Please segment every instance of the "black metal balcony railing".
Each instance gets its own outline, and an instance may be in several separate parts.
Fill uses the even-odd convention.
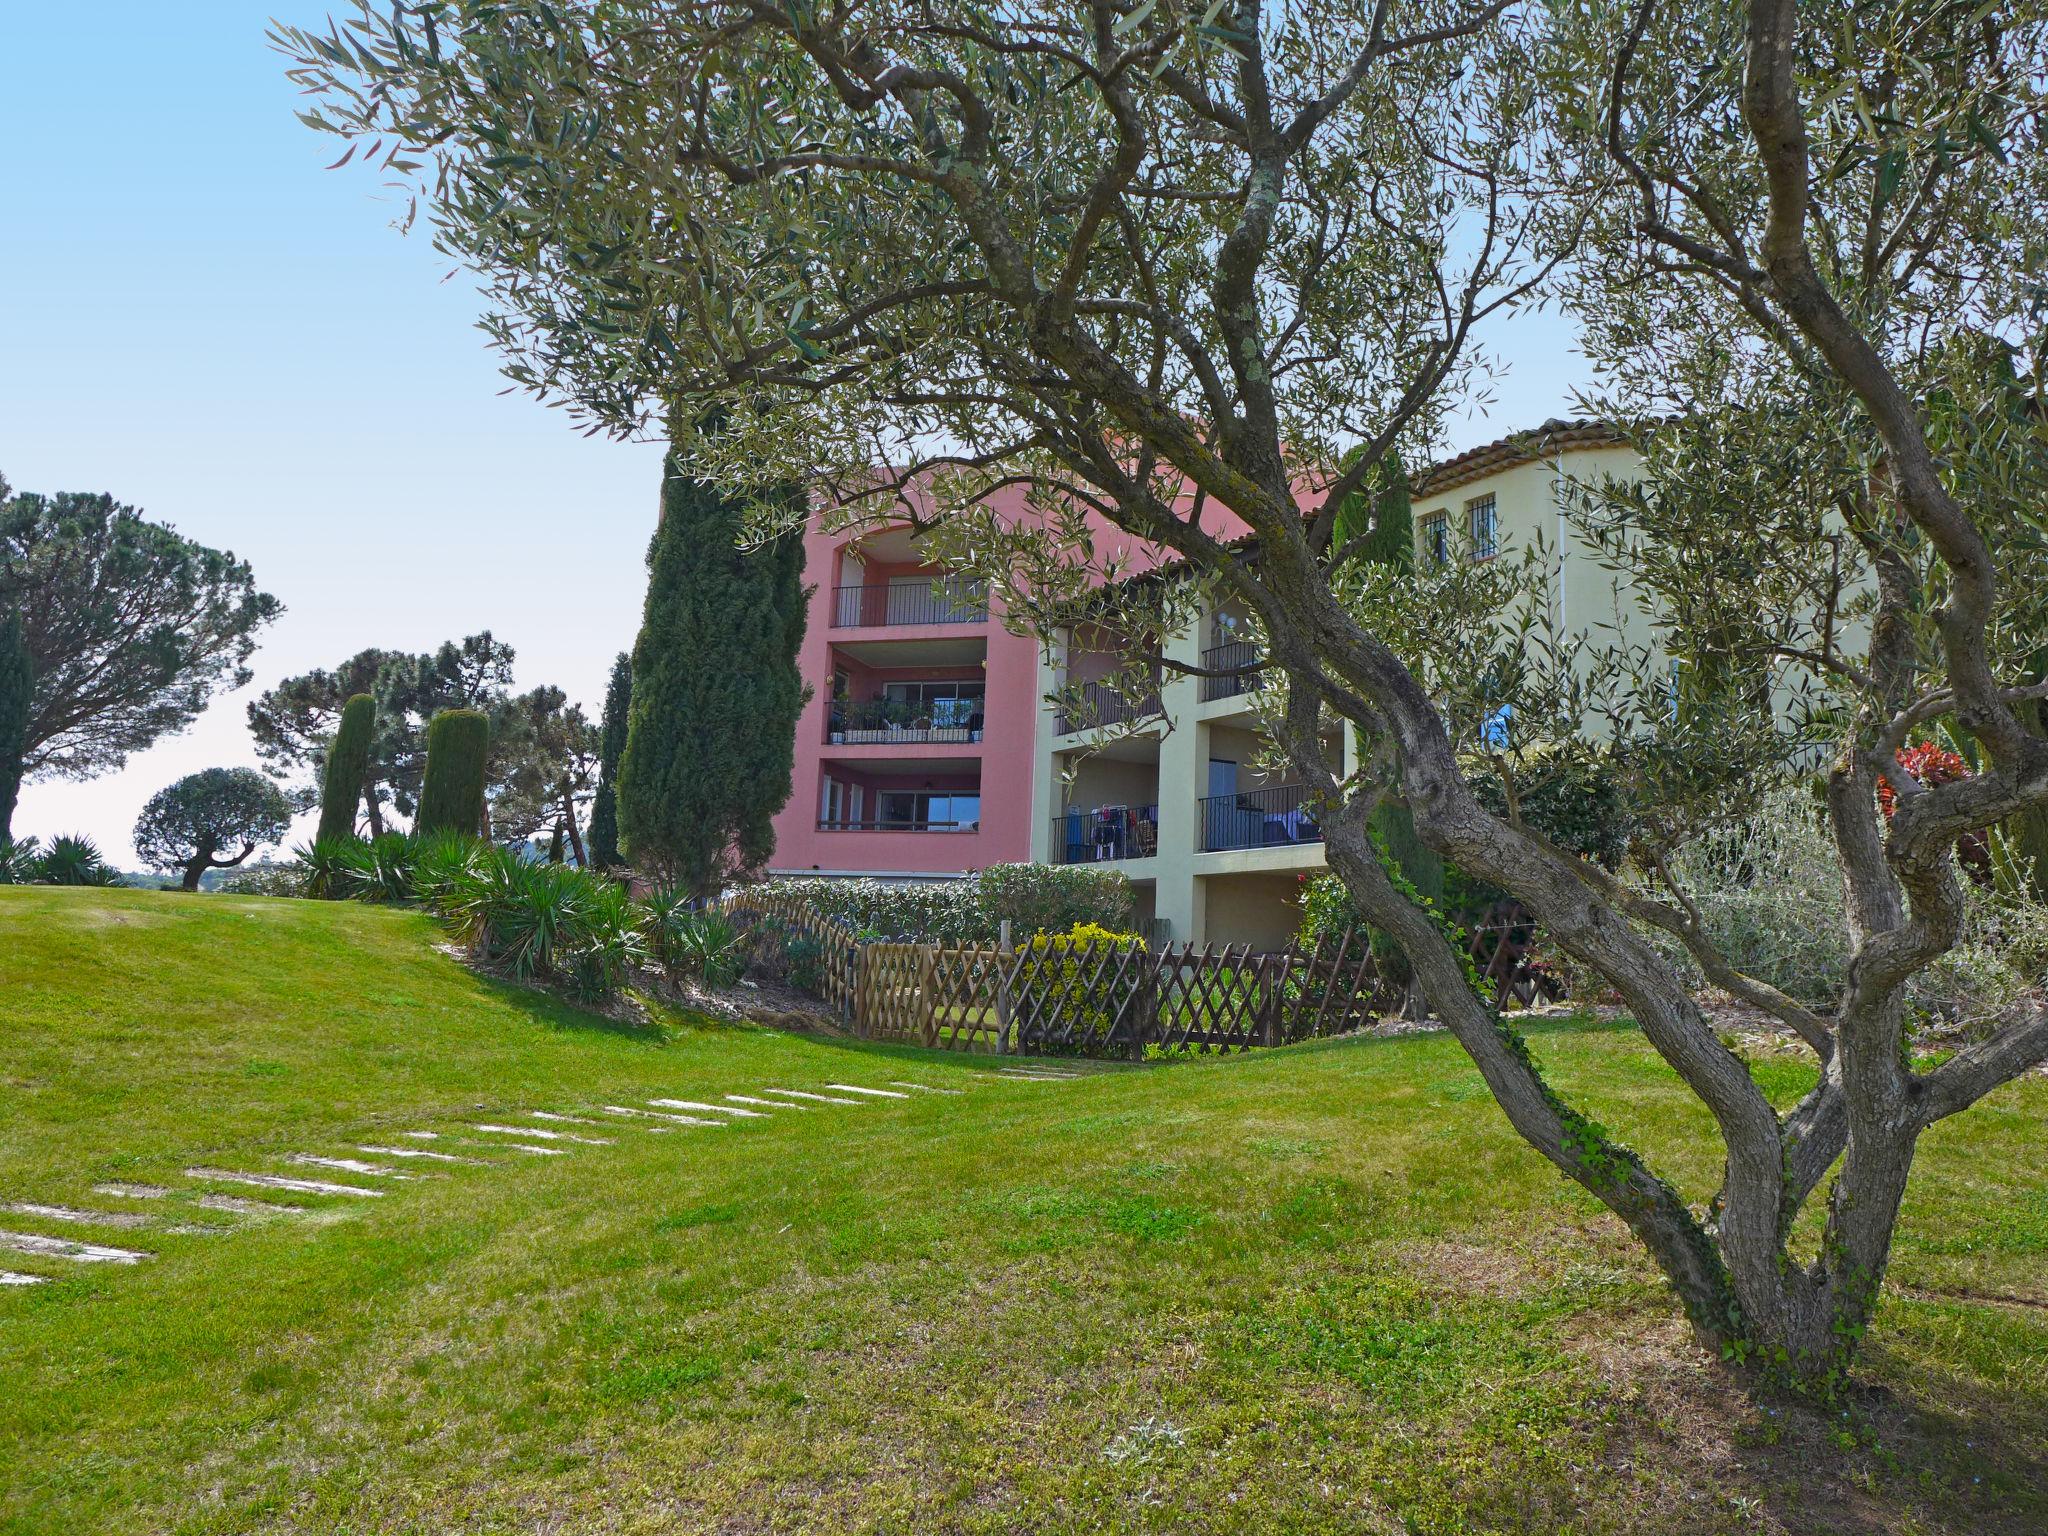
[[[820,818],[816,827],[823,832],[846,831],[939,832],[971,832],[979,830],[979,820],[880,820],[876,819],[838,820]]]
[[[985,584],[954,577],[911,581],[836,587],[832,624],[837,628],[971,624],[984,622],[989,617]]]
[[[836,745],[949,743],[966,745],[983,740],[983,702],[981,698],[928,700],[918,703],[894,700],[870,700],[834,704],[828,713],[827,741]]]
[[[1200,849],[1205,852],[1317,843],[1323,840],[1305,785],[1282,785],[1202,798],[1199,802]]]
[[[1107,683],[1089,683],[1082,686],[1078,706],[1063,710],[1057,718],[1057,732],[1062,735],[1124,724],[1160,714],[1162,710],[1155,677],[1151,690],[1141,695],[1129,694]]]
[[[1206,672],[1253,666],[1261,659],[1258,648],[1249,641],[1233,641],[1211,647],[1202,652],[1201,665]],[[1240,696],[1251,688],[1256,673],[1239,672],[1234,675],[1203,677],[1200,698],[1205,702]]]
[[[1156,805],[1102,807],[1090,811],[1072,807],[1054,818],[1050,860],[1061,865],[1156,856],[1158,845],[1158,809]]]

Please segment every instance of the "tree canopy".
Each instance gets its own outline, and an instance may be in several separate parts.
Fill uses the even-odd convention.
[[[191,774],[158,791],[146,804],[134,828],[133,840],[139,856],[151,867],[182,871],[184,891],[197,891],[206,870],[239,866],[260,846],[280,841],[288,831],[293,811],[280,790],[261,773],[247,768],[212,768]],[[220,855],[239,844],[239,849],[227,858]]]
[[[85,779],[117,768],[132,754],[191,724],[215,693],[246,684],[257,631],[283,611],[276,599],[257,589],[248,562],[194,541],[105,494],[13,492],[0,478],[0,609],[21,613],[35,688],[23,753],[24,776]]]

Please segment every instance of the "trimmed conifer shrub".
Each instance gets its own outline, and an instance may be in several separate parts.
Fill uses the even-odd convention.
[[[753,549],[740,548],[743,506],[681,472],[672,456],[665,469],[661,522],[649,551],[650,581],[642,625],[633,656],[628,732],[618,776],[618,815],[623,852],[634,867],[699,895],[760,869],[774,849],[772,819],[791,794],[796,722],[808,692],[798,673],[795,655],[805,627],[801,540],[792,534]]]
[[[344,839],[354,835],[357,809],[367,771],[375,724],[375,702],[371,695],[362,692],[349,698],[342,710],[336,734],[328,750],[323,780],[323,792],[316,841]]]
[[[469,836],[481,835],[490,733],[488,717],[479,710],[457,709],[438,712],[428,726],[426,767],[415,831],[422,834],[449,830]]]
[[[605,699],[601,724],[599,773],[587,836],[592,867],[600,870],[618,867],[624,861],[620,850],[617,808],[617,779],[627,735],[632,689],[632,662],[629,654],[620,653],[614,663]]]
[[[28,650],[24,626],[19,610],[13,610],[0,625],[0,843],[11,837],[11,817],[16,807],[27,742],[33,694],[33,663]]]

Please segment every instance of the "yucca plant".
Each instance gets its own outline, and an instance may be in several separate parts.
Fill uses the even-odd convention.
[[[41,879],[43,883],[68,886],[111,886],[119,883],[119,873],[107,865],[96,845],[88,836],[56,836],[40,859]]]
[[[492,949],[492,919],[508,899],[513,877],[508,868],[518,861],[501,848],[479,843],[472,857],[456,867],[434,866],[443,880],[432,906],[459,942],[481,957]]]
[[[665,887],[652,892],[642,905],[648,948],[653,959],[666,969],[679,969],[683,963],[682,931],[694,915],[689,892],[681,887]]]
[[[418,835],[413,852],[410,889],[413,899],[438,912],[453,890],[470,871],[486,845],[450,830]]]
[[[744,935],[731,919],[721,912],[689,910],[684,896],[676,890],[657,892],[647,905],[650,947],[665,969],[673,974],[699,976],[708,986],[723,987],[735,983],[744,971]]]
[[[391,832],[356,846],[361,850],[346,874],[350,894],[354,899],[374,903],[405,902],[411,898],[415,848],[415,841],[409,834]]]
[[[0,885],[35,883],[43,877],[42,862],[39,840],[32,836],[18,841],[0,838]]]
[[[339,839],[319,839],[310,844],[301,844],[293,849],[293,855],[305,870],[307,896],[317,899],[345,899],[350,893],[349,882],[362,857],[362,845],[359,839],[350,837]]]
[[[599,1000],[615,994],[625,983],[634,968],[647,958],[647,942],[643,929],[645,910],[632,900],[624,887],[612,881],[580,876],[586,888],[582,913],[582,936],[567,960],[566,974],[572,990],[584,1000]]]

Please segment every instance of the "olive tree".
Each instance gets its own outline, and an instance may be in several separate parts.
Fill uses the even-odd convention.
[[[440,245],[483,276],[488,328],[517,384],[631,435],[665,419],[719,422],[687,449],[697,472],[760,494],[779,481],[812,484],[847,522],[908,516],[952,557],[1004,584],[1015,623],[1093,610],[1143,647],[1207,597],[1228,594],[1257,619],[1278,746],[1322,801],[1328,856],[1361,912],[1405,949],[1429,1001],[1527,1142],[1627,1223],[1667,1275],[1697,1333],[1730,1356],[1831,1386],[1851,1359],[1874,1300],[1919,1132],[2048,1054],[2048,1020],[2037,1012],[1928,1071],[1902,1049],[1901,985],[1952,941],[1957,833],[2048,798],[2048,744],[2026,731],[1990,638],[1998,608],[1996,567],[1929,440],[1931,401],[1900,382],[1884,310],[1842,301],[1833,262],[1815,260],[1807,234],[1822,222],[1809,199],[1865,120],[1838,88],[1818,114],[1802,108],[1798,81],[1912,76],[1961,102],[1906,153],[1906,167],[1968,166],[1960,196],[1929,186],[1894,159],[1857,174],[1891,188],[1924,236],[1919,280],[1935,281],[1953,221],[1985,217],[2000,188],[2039,174],[2032,141],[2038,29],[1960,20],[1939,38],[1886,9],[1857,13],[1869,36],[1799,22],[1789,0],[1704,0],[1679,15],[1585,7],[1528,12],[1506,0],[1094,0],[1070,8],[934,2],[778,6],[763,0],[422,4],[277,37],[316,98],[311,124],[369,146],[423,200]],[[1937,583],[1914,611],[1922,647],[1896,667],[1894,630],[1865,624],[1886,707],[1849,709],[1829,790],[1844,867],[1858,895],[1852,981],[1833,1017],[1789,1007],[1712,954],[1679,899],[1655,898],[1538,833],[1512,795],[1482,799],[1460,759],[1470,739],[1430,677],[1483,650],[1500,663],[1466,690],[1484,704],[1508,687],[1570,733],[1599,712],[1598,687],[1544,661],[1571,648],[1517,619],[1530,646],[1504,651],[1486,638],[1498,622],[1467,580],[1464,601],[1425,611],[1362,600],[1377,568],[1335,535],[1342,507],[1394,452],[1421,458],[1448,402],[1484,384],[1475,333],[1490,316],[1536,292],[1589,229],[1644,246],[1641,268],[1733,338],[1745,363],[1776,352],[1800,359],[1799,410],[1752,418],[1796,439],[1816,409],[1867,423],[1871,455],[1855,485],[1928,551]],[[1556,943],[1614,987],[1654,1048],[1709,1111],[1725,1149],[1720,1191],[1705,1210],[1555,1092],[1432,912],[1391,876],[1369,836],[1375,807],[1405,803],[1419,839],[1532,907]],[[1667,946],[1680,942],[1715,981],[1772,1006],[1825,1064],[1819,1087],[1783,1116],[1717,1037]],[[1896,818],[1881,820],[1874,785],[1891,747],[1945,712],[1983,744],[1987,770],[1953,785],[1904,787]],[[1652,656],[1616,724],[1641,723],[1682,799],[1709,753],[1680,751],[1712,710],[1652,708]],[[1100,524],[1177,555],[1182,581],[1108,585]],[[1836,1168],[1829,1238],[1811,1257],[1793,1254],[1794,1219]],[[1331,716],[1358,728],[1369,746],[1364,768],[1341,780],[1322,743]],[[1042,515],[1021,525],[988,510],[991,493],[1021,484]],[[1840,687],[1833,662],[1853,629],[1804,662],[1813,688]],[[1750,514],[1711,460],[1696,463],[1736,519]],[[1591,527],[1618,516],[1596,487],[1581,513]],[[1727,636],[1662,637],[1712,659]],[[1712,177],[1662,157],[1695,151],[1720,167]],[[1223,538],[1217,507],[1252,535]],[[1613,539],[1614,559],[1635,559],[1640,541]]]
[[[182,890],[198,891],[203,874],[212,869],[234,868],[244,862],[259,846],[279,842],[288,832],[293,810],[281,791],[263,774],[247,768],[213,768],[191,774],[158,791],[145,805],[132,836],[138,855],[151,867],[182,871]],[[221,856],[239,843],[239,849],[230,856]]]

